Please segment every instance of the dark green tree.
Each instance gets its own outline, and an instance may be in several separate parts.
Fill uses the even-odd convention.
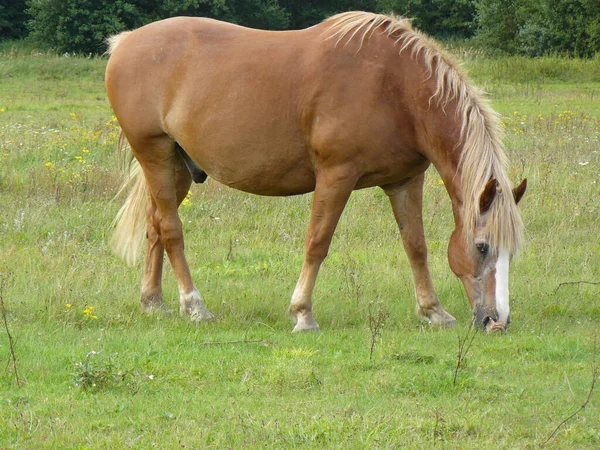
[[[119,1],[103,0],[29,0],[29,12],[33,18],[30,23],[32,39],[49,46],[60,52],[102,53],[105,49],[103,41],[105,37],[127,27],[119,13],[122,8],[129,5]]]
[[[478,30],[477,31],[477,40],[487,47],[514,54],[521,54],[531,56],[539,56],[547,54],[562,54],[583,57],[593,57],[600,49],[600,8],[597,0],[476,0]]]
[[[213,17],[249,27],[273,30],[281,30],[288,29],[290,25],[290,14],[285,8],[281,6],[277,0],[231,0],[226,2],[226,8],[223,14],[218,14]]]
[[[0,0],[0,39],[22,37],[25,32],[23,25],[30,14],[29,29],[33,39],[61,52],[102,53],[105,49],[104,38],[119,31],[136,28],[153,21],[179,15],[211,17],[251,27],[276,30],[304,28],[313,25],[334,14],[350,10],[362,10],[387,13],[393,12],[412,18],[416,27],[432,36],[444,38],[468,38],[475,34],[476,42],[498,51],[535,56],[551,53],[588,57],[595,55],[600,49],[600,10],[597,0],[273,0]]]
[[[475,7],[474,0],[379,0],[378,9],[383,12],[393,11],[406,17],[413,19],[415,27],[433,36],[447,38],[452,37],[467,38],[472,36],[475,31]]]
[[[28,15],[26,11],[26,0],[0,0],[0,40],[5,39],[21,39],[27,34],[26,23],[28,19]]]
[[[290,16],[290,29],[299,29],[308,27],[317,24],[326,18],[338,13],[354,10],[375,11],[379,10],[379,6],[380,0],[280,0],[279,4],[289,12]]]
[[[286,29],[289,25],[289,13],[275,0],[28,0],[29,7],[28,11],[32,18],[29,24],[32,39],[49,46],[60,52],[101,53],[105,50],[104,40],[107,36],[123,30],[136,28],[153,21],[180,15],[211,17],[253,27],[271,29]]]
[[[514,53],[517,48],[517,44],[516,39],[525,17],[527,13],[527,5],[535,3],[528,0],[476,0],[475,3],[477,10],[476,14],[477,26],[477,39],[485,46],[509,53]]]
[[[596,0],[542,0],[542,8],[539,14],[526,21],[526,25],[534,24],[540,28],[547,28],[546,32],[547,40],[541,43],[549,47],[552,52],[582,57],[592,57],[600,50],[600,3]],[[537,54],[543,54],[543,49],[538,49]]]

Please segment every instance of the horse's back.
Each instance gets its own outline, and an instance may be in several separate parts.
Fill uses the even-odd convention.
[[[113,50],[107,67],[106,80],[109,97],[112,101],[116,90],[121,96],[134,97],[136,92],[131,90],[132,85],[139,85],[144,91],[143,97],[154,95],[177,96],[177,88],[185,88],[187,83],[193,83],[192,94],[196,96],[201,93],[207,95],[224,85],[230,88],[244,79],[251,79],[255,84],[267,79],[292,79],[302,63],[302,56],[310,46],[310,29],[296,32],[273,32],[248,28],[207,18],[185,17],[176,17],[152,23],[128,33]],[[191,92],[184,92],[188,97]]]

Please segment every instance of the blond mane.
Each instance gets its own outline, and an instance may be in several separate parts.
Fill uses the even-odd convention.
[[[330,17],[324,22],[331,25],[325,31],[326,39],[336,39],[335,46],[347,38],[346,44],[355,39],[360,39],[359,52],[365,41],[377,30],[393,39],[394,46],[399,45],[399,54],[409,49],[413,60],[423,63],[427,71],[436,82],[436,89],[431,99],[443,110],[451,101],[456,103],[456,115],[460,121],[460,140],[456,148],[462,148],[457,169],[460,174],[463,200],[463,230],[468,243],[474,239],[475,225],[479,216],[479,198],[490,178],[496,178],[498,182],[498,194],[490,209],[485,233],[491,249],[506,249],[512,254],[520,248],[523,238],[523,224],[512,194],[512,186],[505,171],[507,160],[502,142],[498,116],[490,107],[482,92],[468,81],[467,77],[450,55],[445,52],[432,40],[420,32],[412,29],[410,20],[399,16],[392,16],[362,12],[347,12]]]

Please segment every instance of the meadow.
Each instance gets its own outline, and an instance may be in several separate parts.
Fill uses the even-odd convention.
[[[511,327],[501,335],[476,334],[457,371],[459,341],[467,339],[471,314],[463,287],[447,265],[446,248],[453,226],[449,200],[435,170],[427,172],[424,216],[433,279],[444,307],[460,321],[456,329],[438,330],[419,323],[415,315],[412,276],[386,196],[375,188],[354,193],[343,215],[315,290],[315,315],[323,333],[292,335],[287,308],[302,262],[303,243],[312,197],[262,198],[231,190],[211,180],[193,188],[181,211],[191,272],[216,321],[197,326],[175,315],[142,315],[139,306],[140,265],[130,268],[109,251],[110,224],[123,200],[114,198],[124,174],[115,149],[119,130],[104,94],[103,75],[106,59],[54,55],[6,45],[0,47],[0,294],[5,315],[0,333],[0,448],[483,448],[600,448],[600,387],[591,391],[600,360],[600,60],[500,57],[456,49],[475,83],[487,90],[493,107],[502,115],[512,181],[529,178],[529,189],[520,205],[526,227],[526,246],[511,264]],[[177,287],[167,263],[164,283],[166,303],[177,311]],[[381,334],[373,349],[369,317],[380,317]]]

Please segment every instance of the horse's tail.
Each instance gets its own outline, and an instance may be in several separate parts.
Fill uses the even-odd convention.
[[[131,31],[126,31],[120,33],[116,35],[110,36],[106,39],[106,43],[108,47],[108,48],[105,54],[109,55],[113,54],[113,53],[121,41],[126,37],[133,32]]]
[[[117,214],[112,224],[115,229],[111,241],[111,246],[114,252],[125,260],[128,265],[134,265],[141,253],[146,229],[146,214],[150,199],[150,192],[144,174],[138,161],[134,159],[130,163],[128,176],[119,190],[117,196],[129,188],[129,195]],[[122,133],[119,139],[119,153],[124,153],[127,142]]]

